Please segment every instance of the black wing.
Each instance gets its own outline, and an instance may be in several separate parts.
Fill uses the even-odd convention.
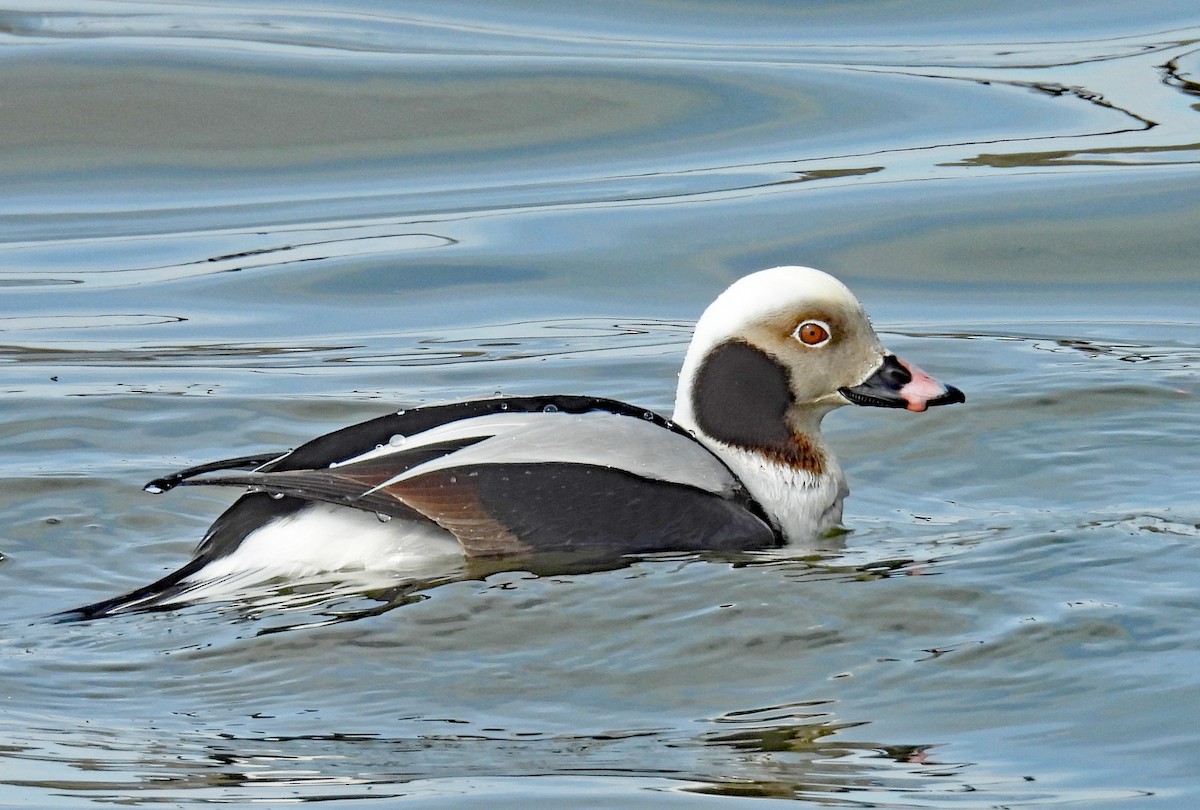
[[[255,472],[209,479],[197,483],[247,487],[287,500],[316,501],[369,510],[387,516],[429,519],[456,536],[469,556],[493,556],[501,554],[611,550],[617,553],[760,548],[776,545],[777,539],[748,497],[729,497],[688,485],[640,477],[624,470],[574,463],[495,463],[449,467],[391,483],[374,484],[336,469],[283,472]]]

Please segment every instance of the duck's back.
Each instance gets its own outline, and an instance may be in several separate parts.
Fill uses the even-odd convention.
[[[187,565],[146,588],[78,611],[87,616],[155,605],[217,572],[226,577],[250,566],[286,571],[312,567],[370,567],[372,559],[395,561],[394,548],[425,548],[444,554],[451,545],[469,557],[567,552],[598,558],[664,551],[753,549],[777,545],[778,539],[740,482],[721,461],[687,433],[659,415],[617,401],[583,397],[553,396],[481,400],[400,411],[327,434],[286,453],[249,456],[193,467],[152,481],[146,489],[161,493],[179,485],[222,485],[250,489],[215,521]],[[359,554],[341,551],[357,543],[367,550]]]

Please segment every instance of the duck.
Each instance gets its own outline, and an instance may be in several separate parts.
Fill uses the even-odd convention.
[[[147,586],[64,613],[71,618],[92,619],[124,612],[167,609],[186,603],[203,584],[248,574],[278,580],[358,568],[417,569],[430,559],[474,559],[550,553],[621,556],[661,552],[740,551],[806,544],[841,527],[848,483],[820,430],[825,414],[846,405],[925,411],[930,407],[965,402],[965,394],[886,350],[861,303],[840,280],[812,267],[780,266],[743,276],[721,293],[700,316],[683,359],[672,417],[620,401],[583,395],[501,396],[403,409],[320,436],[291,450],[261,453],[202,464],[151,480],[144,489],[158,495],[180,486],[234,487],[242,495],[215,520],[186,564]]]

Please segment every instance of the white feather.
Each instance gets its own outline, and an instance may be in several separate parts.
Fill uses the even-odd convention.
[[[738,477],[755,500],[766,507],[776,527],[790,544],[799,544],[840,526],[843,514],[842,503],[849,491],[842,471],[831,453],[826,453],[825,469],[821,475],[774,462],[761,454],[726,445],[713,448]]]
[[[381,571],[420,574],[425,567],[463,559],[463,550],[453,535],[435,525],[400,519],[382,521],[372,513],[321,503],[314,503],[292,515],[271,521],[250,533],[233,552],[210,563],[187,580],[215,580],[249,571],[257,572],[261,579],[302,577],[330,571]]]

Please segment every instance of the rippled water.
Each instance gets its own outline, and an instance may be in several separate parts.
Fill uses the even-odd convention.
[[[1200,599],[1199,216],[1200,14],[1193,3],[661,3],[482,3],[179,5],[125,2],[12,5],[0,14],[0,438],[5,465],[0,493],[0,805],[57,806],[318,801],[426,806],[696,806],[750,799],[867,807],[1194,807],[1200,800]],[[179,565],[229,496],[197,489],[152,499],[139,489],[148,478],[191,463],[285,446],[395,407],[493,393],[575,392],[614,396],[667,412],[692,319],[735,276],[780,262],[831,269],[858,291],[891,348],[968,392],[968,405],[917,415],[843,409],[826,421],[854,491],[840,544],[783,555],[656,556],[610,571],[472,569],[439,583],[316,583],[253,600],[82,624],[53,624],[48,614],[142,584]]]

